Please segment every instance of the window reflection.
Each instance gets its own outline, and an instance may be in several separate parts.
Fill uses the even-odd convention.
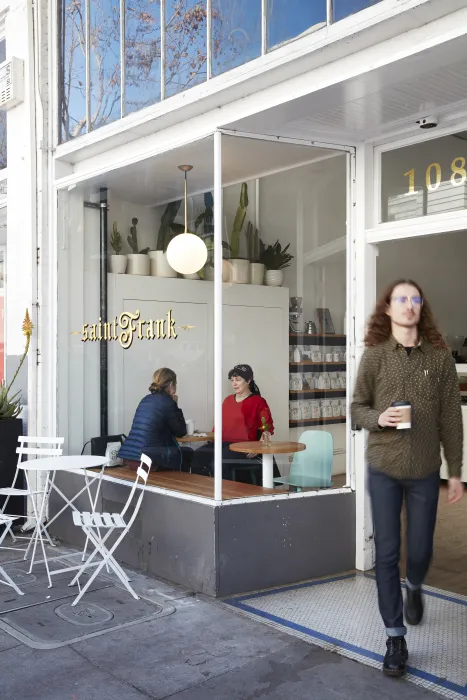
[[[373,6],[379,3],[382,0],[334,0],[333,6],[334,12],[334,21],[338,21],[352,14]]]
[[[218,75],[235,67],[245,63],[261,54],[261,0],[213,0],[212,17],[212,29],[213,35],[212,39],[213,55],[213,75]]]
[[[125,7],[125,101],[126,113],[133,112],[159,101],[161,92],[160,77],[161,42],[160,21],[160,2],[153,0],[127,0]]]
[[[86,91],[85,68],[85,5],[84,0],[63,0],[61,9],[62,37],[61,53],[62,69],[61,112],[61,141],[67,141],[86,133]]]
[[[206,30],[207,20],[205,0],[166,0],[166,67],[165,80],[167,97],[181,92],[206,80],[207,74],[207,47]]]
[[[91,129],[97,128],[113,121],[121,116],[120,100],[121,90],[120,55],[120,20],[119,5],[112,0],[93,0],[90,4],[90,55],[91,77]]]
[[[268,16],[267,45],[268,49],[276,46],[284,42],[297,37],[306,32],[319,27],[326,23],[326,0],[315,0],[311,3],[310,0],[268,0],[267,7]]]

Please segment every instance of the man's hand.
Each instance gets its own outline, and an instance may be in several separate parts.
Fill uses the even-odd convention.
[[[464,494],[464,485],[459,477],[451,477],[448,481],[448,494],[447,501],[449,504],[453,504],[461,500]]]
[[[398,408],[390,407],[379,416],[378,423],[380,427],[390,427],[395,428],[401,421],[402,410]]]

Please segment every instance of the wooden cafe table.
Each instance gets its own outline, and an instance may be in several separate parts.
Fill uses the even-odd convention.
[[[233,443],[229,446],[231,451],[246,454],[253,454],[262,455],[262,476],[263,488],[274,488],[273,477],[273,456],[279,454],[289,454],[303,451],[307,448],[304,443],[285,441],[275,441],[271,440],[269,445],[259,441]]]

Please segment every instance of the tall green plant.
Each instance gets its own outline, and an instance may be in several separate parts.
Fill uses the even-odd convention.
[[[182,200],[178,200],[173,202],[168,203],[162,216],[157,241],[156,250],[165,252],[174,234],[173,229],[174,221],[179,212]]]
[[[233,225],[230,239],[231,257],[234,259],[239,257],[240,251],[240,235],[243,228],[249,202],[248,197],[248,188],[247,183],[243,182],[241,188],[240,199]]]
[[[17,418],[21,411],[20,399],[21,391],[10,397],[9,392],[17,377],[27,355],[29,350],[30,342],[33,329],[33,325],[30,319],[28,310],[26,310],[25,317],[22,326],[22,331],[26,338],[26,343],[24,351],[17,369],[11,381],[8,385],[3,381],[0,387],[0,420],[9,420]]]
[[[249,221],[247,225],[246,234],[247,241],[248,247],[248,259],[252,262],[258,262],[260,257],[260,244],[259,233],[258,229],[254,228],[252,223]]]
[[[120,255],[122,250],[123,244],[122,237],[117,227],[117,222],[113,221],[113,230],[110,239],[110,244],[114,251],[116,255]]]

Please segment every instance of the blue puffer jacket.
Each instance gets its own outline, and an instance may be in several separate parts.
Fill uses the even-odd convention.
[[[118,456],[122,459],[134,460],[139,461],[142,453],[147,454],[153,461],[153,469],[160,468],[176,468],[180,465],[181,453],[175,438],[186,436],[186,425],[182,410],[178,408],[177,403],[164,391],[151,394],[144,397],[137,407],[130,432],[120,449]]]

